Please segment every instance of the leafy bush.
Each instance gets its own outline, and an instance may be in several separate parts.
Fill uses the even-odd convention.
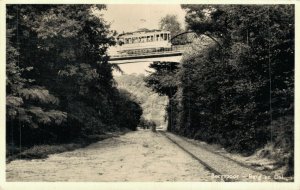
[[[138,124],[142,112],[139,104],[126,93],[117,90],[112,74],[112,66],[108,62],[107,48],[115,44],[113,33],[100,15],[96,16],[95,12],[105,9],[105,5],[7,5],[7,15],[6,19],[7,29],[6,73],[7,77],[6,86],[7,113],[6,126],[7,146],[14,150],[16,146],[32,146],[38,144],[51,144],[68,142],[91,135],[100,135],[108,131],[117,131],[127,127],[134,130]]]
[[[186,50],[180,64],[164,62],[151,64],[156,71],[145,79],[147,83],[154,91],[169,96],[168,113],[168,130],[178,134],[212,143],[218,143],[230,150],[248,155],[272,141],[275,149],[280,147],[288,155],[285,162],[292,167],[294,150],[294,128],[293,124],[294,116],[294,11],[294,5],[265,5],[261,6],[245,5],[181,5],[187,12],[186,19],[188,28],[198,34],[199,39],[194,41],[190,48]]]

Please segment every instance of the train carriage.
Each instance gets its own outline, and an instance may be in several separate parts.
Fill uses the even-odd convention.
[[[109,54],[112,56],[133,55],[131,54],[142,54],[160,51],[166,51],[171,50],[171,44],[170,42],[171,36],[169,31],[157,30],[149,30],[145,31],[139,31],[120,34],[117,39],[118,40],[120,45],[117,46],[113,48],[111,48]]]

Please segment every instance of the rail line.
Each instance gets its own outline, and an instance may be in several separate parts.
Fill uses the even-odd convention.
[[[209,171],[217,175],[221,175],[219,176],[223,175],[218,171],[212,167],[202,160],[197,157],[192,153],[186,149],[182,146],[180,145],[175,141],[166,135],[163,131],[159,131],[161,135],[162,134],[164,136],[174,144],[178,146],[181,149],[188,154],[193,158],[199,162],[201,164]],[[223,180],[226,182],[233,182],[237,180],[235,180],[224,178]]]
[[[218,156],[220,156],[230,161],[234,162],[242,167],[245,167],[246,168],[262,174],[265,175],[271,175],[266,171],[262,171],[252,167],[243,163],[233,159],[225,155],[221,154],[220,153],[209,150],[207,147],[200,147]],[[273,178],[275,177],[273,176],[272,175],[272,179],[277,182],[283,182],[283,180]],[[188,142],[197,146],[200,146],[197,143],[193,142]]]
[[[157,131],[171,141],[172,143],[176,145],[185,152],[200,163],[201,164],[209,171],[215,174],[216,175],[222,176],[226,176],[226,174],[224,174],[214,167],[213,167],[203,160],[198,157],[190,151],[185,148],[177,142],[171,138],[167,135],[166,135],[164,131]],[[249,170],[251,170],[257,173],[259,173],[263,175],[268,175],[264,172],[262,172],[258,170],[244,164],[230,158],[226,156],[219,154],[207,149],[208,148],[200,147],[211,153],[217,155],[215,156],[220,156],[230,161],[235,163],[241,167],[246,168]],[[242,180],[227,178],[223,178],[223,181],[228,182],[235,182],[240,181]],[[273,181],[282,182],[282,181],[278,179],[274,179],[273,175],[272,178],[270,181]],[[186,141],[196,146],[198,146],[197,144],[190,142]]]

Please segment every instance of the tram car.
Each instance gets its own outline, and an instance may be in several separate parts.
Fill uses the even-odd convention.
[[[136,54],[144,54],[154,52],[171,50],[171,45],[170,41],[171,37],[169,31],[157,30],[147,30],[145,31],[141,31],[131,32],[120,34],[117,38],[118,43],[119,41],[119,45],[110,50],[110,55],[113,56],[131,55]]]

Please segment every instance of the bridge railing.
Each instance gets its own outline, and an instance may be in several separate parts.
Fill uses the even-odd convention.
[[[170,48],[156,50],[149,52],[142,52],[142,51],[138,53],[124,54],[115,55],[109,56],[112,58],[116,58],[133,57],[139,56],[154,55],[162,54],[177,53],[183,53],[183,52],[187,46],[188,45],[175,45]]]

